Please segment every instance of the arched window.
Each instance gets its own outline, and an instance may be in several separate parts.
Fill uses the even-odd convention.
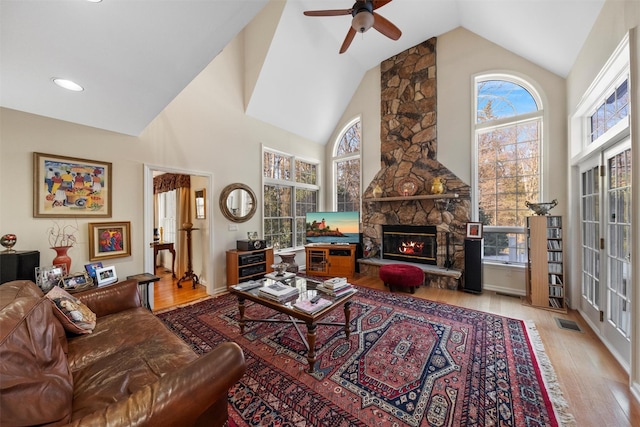
[[[335,143],[332,156],[334,191],[334,209],[339,212],[360,211],[360,189],[361,163],[360,159],[361,139],[361,123],[359,117],[349,123],[344,129]]]
[[[526,263],[526,250],[525,233],[526,217],[530,213],[524,201],[539,201],[541,192],[543,109],[540,97],[531,84],[518,77],[506,75],[485,75],[476,77],[475,82],[476,116],[474,121],[475,145],[475,201],[477,219],[485,225],[485,258],[503,262]]]

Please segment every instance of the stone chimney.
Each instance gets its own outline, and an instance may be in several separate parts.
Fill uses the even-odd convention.
[[[380,246],[383,224],[435,225],[438,231],[438,247],[437,266],[445,266],[447,234],[450,242],[449,250],[453,268],[462,270],[464,266],[463,242],[465,237],[466,224],[470,219],[470,188],[437,160],[437,129],[436,38],[432,38],[381,63],[381,168],[363,194],[362,212],[363,236]],[[433,178],[441,178],[445,183],[445,194],[458,194],[458,198],[413,199],[396,201],[366,201],[373,196],[373,189],[378,185],[382,190],[382,197],[402,196],[404,191],[397,187],[408,180],[416,184],[415,195],[430,195]],[[461,120],[468,120],[468,111],[460,111]],[[432,281],[431,286],[450,287],[444,284],[440,286]]]

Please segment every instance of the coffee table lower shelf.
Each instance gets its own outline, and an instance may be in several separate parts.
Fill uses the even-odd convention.
[[[251,294],[248,295],[243,292],[234,292],[238,298],[239,324],[241,333],[244,334],[245,326],[247,322],[280,323],[289,323],[293,324],[307,349],[308,372],[312,374],[315,370],[316,356],[315,348],[316,338],[316,329],[318,325],[329,326],[339,326],[344,327],[346,339],[350,337],[350,323],[351,313],[350,309],[351,303],[350,299],[351,295],[314,314],[309,314],[297,311],[286,306],[275,302],[270,302],[258,297],[251,298]],[[257,319],[245,317],[245,299],[249,299],[255,303],[272,308],[275,311],[286,315],[290,318],[288,320],[274,319]],[[324,317],[337,308],[343,301],[343,306],[345,319],[345,323],[333,322],[323,322],[319,320]],[[307,333],[305,337],[298,325],[305,324],[307,329]]]

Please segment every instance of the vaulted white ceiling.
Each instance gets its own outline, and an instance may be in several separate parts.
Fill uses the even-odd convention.
[[[81,0],[0,0],[0,106],[131,135],[138,135],[153,119],[267,4],[269,0],[103,0],[100,4]],[[350,25],[351,17],[306,17],[303,10],[348,9],[354,4],[351,0],[272,0],[280,12],[274,19],[275,31],[266,32],[272,37],[258,76],[247,101],[247,114],[319,143],[326,143],[365,72],[389,57],[432,37],[461,26],[563,77],[567,75],[605,0],[396,0],[376,10],[402,30],[401,40],[392,41],[372,29],[363,35],[357,34],[346,54],[339,55],[338,51]],[[82,93],[67,92],[50,83],[52,77],[72,78],[86,88]]]

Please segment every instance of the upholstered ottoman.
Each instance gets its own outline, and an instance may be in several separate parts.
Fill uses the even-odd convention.
[[[424,283],[424,274],[423,270],[415,266],[403,264],[388,264],[380,267],[379,272],[379,277],[393,293],[394,288],[410,288],[411,294],[415,293],[415,289]]]

